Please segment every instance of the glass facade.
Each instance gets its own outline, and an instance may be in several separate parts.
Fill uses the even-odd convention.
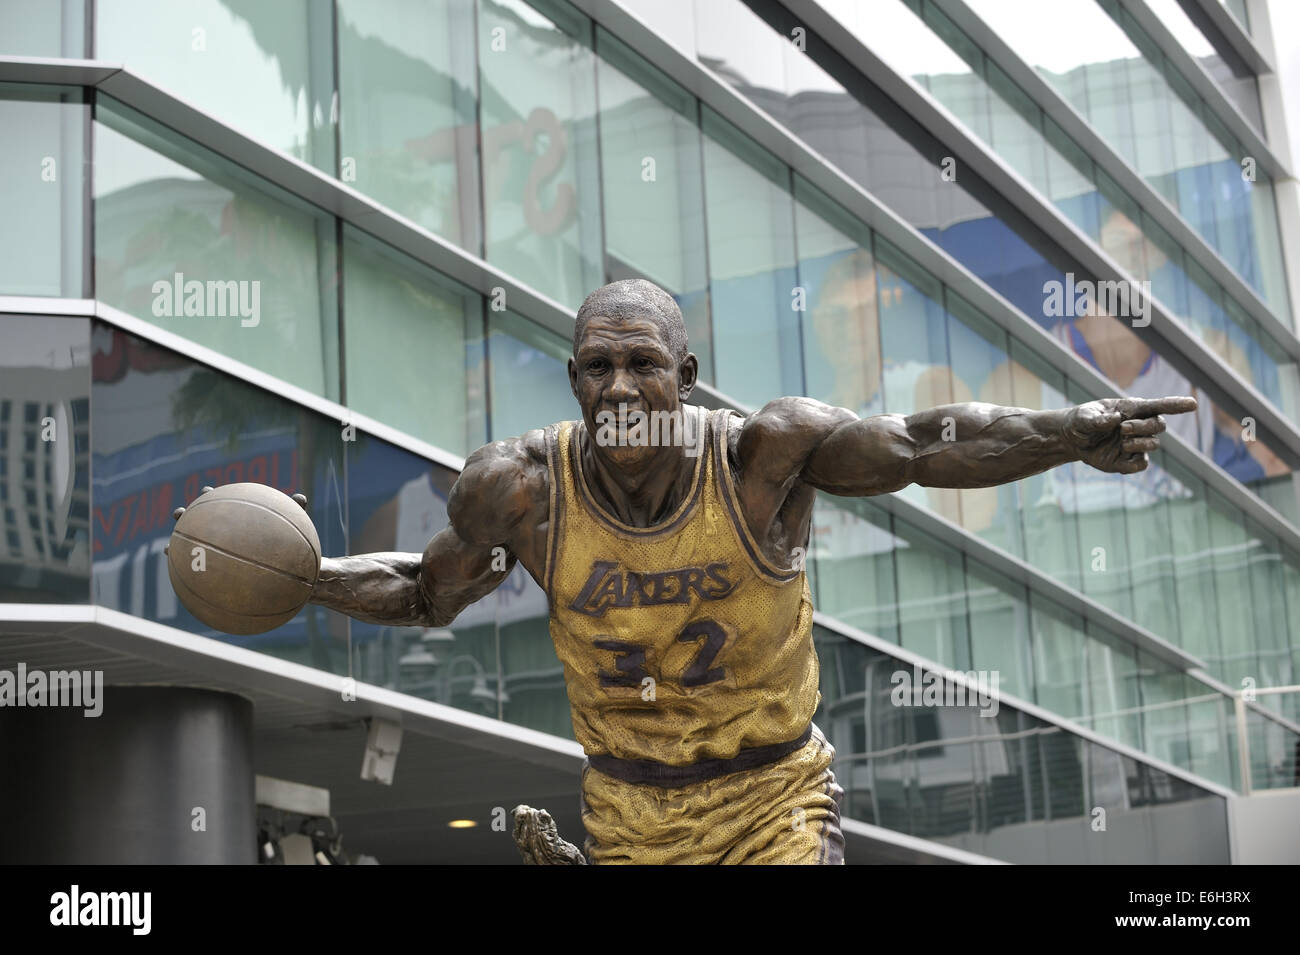
[[[822,665],[822,702],[817,721],[837,743],[836,777],[845,788],[845,811],[849,817],[1011,862],[1120,864],[1132,862],[1223,864],[1230,862],[1224,798],[1006,705],[994,712],[976,705],[918,706],[914,670],[905,661],[819,628],[816,642]],[[1197,831],[1197,839],[1171,840],[1156,838],[1163,822],[1174,817]],[[1104,810],[1105,831],[1090,827],[1099,809]]]
[[[970,7],[1053,86],[1142,177],[1172,202],[1192,227],[1231,264],[1289,326],[1290,313],[1270,177],[1260,173],[1252,180],[1241,174],[1247,154],[1126,10],[1116,0],[1074,0],[1022,10],[994,0],[972,0]],[[1063,18],[1073,25],[1068,39],[1051,28]]]
[[[842,63],[797,51],[774,26],[771,5],[722,0],[645,13],[689,18],[675,33],[693,55],[1010,301],[1026,319],[1018,330],[993,319],[617,37],[560,0],[451,0],[444,4],[299,0],[266,10],[209,0],[185,9],[148,0],[95,3],[96,56],[119,61],[242,133],[309,164],[571,312],[594,287],[617,278],[646,277],[680,303],[704,382],[751,409],[780,394],[805,394],[866,416],[971,400],[1043,410],[1097,397],[1062,369],[1065,348],[1134,396],[1198,393],[1203,407],[1170,428],[1296,525],[1300,504],[1291,465],[1220,405],[1217,385],[1175,371],[1158,342],[1101,310],[1065,318],[1046,313],[1044,282],[1065,281],[1072,267],[1020,211],[967,172],[942,189],[916,172],[939,169],[944,146]],[[100,92],[12,84],[0,86],[0,120],[28,132],[0,146],[0,200],[34,228],[11,236],[0,259],[0,295],[91,298],[206,350],[182,355],[108,320],[0,315],[0,502],[4,515],[0,600],[93,603],[359,680],[571,739],[562,670],[549,644],[546,598],[522,567],[445,629],[377,627],[311,606],[271,633],[237,639],[206,628],[179,605],[165,571],[172,508],[192,503],[202,486],[250,480],[306,495],[326,555],[419,550],[446,524],[453,469],[220,370],[228,358],[454,455],[579,413],[565,370],[573,343],[494,294],[468,287],[374,237],[365,219],[344,221]],[[1223,798],[1128,754],[1122,746],[1227,788],[1241,780],[1232,699],[1212,685],[1273,687],[1300,681],[1300,552],[1255,521],[1186,453],[1163,451],[1142,474],[1119,478],[1075,464],[990,490],[909,487],[897,495],[1101,606],[1064,607],[1043,580],[1012,581],[969,545],[957,546],[878,502],[824,497],[815,506],[808,567],[816,608],[845,629],[818,628],[823,701],[818,719],[837,749],[850,817],[1012,861],[1228,861]],[[928,0],[888,0],[901,42],[891,65],[935,96],[1286,415],[1300,420],[1295,364],[1284,349]],[[1077,63],[1050,78],[1096,109],[1086,117],[1249,280],[1268,285],[1267,183],[1244,184],[1204,108],[1193,109],[1139,47],[1113,46],[1098,63]],[[997,673],[1002,692],[1098,735],[1103,743],[1004,703],[999,715],[892,704],[890,676],[916,657],[933,668]],[[1300,698],[1264,697],[1248,711],[1254,787],[1293,786]],[[1129,622],[1203,661],[1205,675],[1189,673],[1133,642]],[[1157,820],[1185,813],[1208,835],[1193,847],[1154,838]],[[1088,842],[1093,808],[1107,808],[1129,841]],[[77,36],[51,13],[27,49]],[[251,64],[235,83],[212,68],[217,52]],[[827,4],[858,29],[851,4]]]

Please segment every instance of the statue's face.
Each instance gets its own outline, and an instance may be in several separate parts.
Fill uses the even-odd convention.
[[[594,315],[588,322],[576,355],[569,363],[571,385],[590,435],[595,436],[603,457],[615,465],[630,466],[656,458],[657,446],[634,446],[627,435],[637,421],[632,412],[641,412],[648,417],[657,412],[679,412],[694,383],[696,362],[693,354],[679,364],[657,322],[652,317],[619,320]]]

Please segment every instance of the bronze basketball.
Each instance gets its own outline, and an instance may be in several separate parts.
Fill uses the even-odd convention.
[[[292,498],[269,486],[253,483],[237,483],[205,491],[181,514],[173,530],[167,552],[170,581],[182,604],[200,621],[228,634],[249,635],[266,632],[292,619],[306,603],[318,578],[322,554],[318,534],[303,508]]]

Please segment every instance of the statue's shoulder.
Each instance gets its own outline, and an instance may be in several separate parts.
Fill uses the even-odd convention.
[[[488,511],[517,517],[523,513],[545,505],[548,499],[548,446],[547,429],[534,429],[517,436],[497,440],[484,445],[470,454],[456,483],[448,511],[459,510],[474,513],[481,519]]]

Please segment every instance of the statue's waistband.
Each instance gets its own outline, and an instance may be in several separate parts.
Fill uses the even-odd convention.
[[[587,757],[588,764],[597,771],[624,782],[672,788],[695,784],[737,772],[757,768],[779,760],[807,744],[811,738],[813,727],[811,723],[798,738],[785,742],[743,749],[734,757],[706,759],[684,765],[673,765],[647,759],[625,759],[602,753]]]

